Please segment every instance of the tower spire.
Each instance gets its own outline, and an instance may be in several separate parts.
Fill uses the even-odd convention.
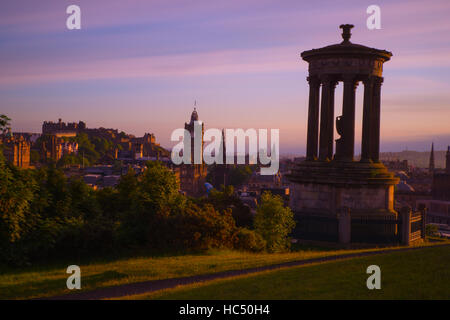
[[[435,168],[434,153],[434,143],[432,143],[430,156],[429,165],[429,172],[432,174],[433,173]]]

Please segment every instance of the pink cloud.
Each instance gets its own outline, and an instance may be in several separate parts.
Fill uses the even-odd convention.
[[[65,1],[57,1],[41,0],[38,5],[34,0],[16,0],[15,6],[9,4],[10,10],[0,10],[0,27],[9,27],[16,32],[36,33],[65,31],[65,21],[68,16],[65,11],[68,5],[75,4],[80,6],[82,15],[82,25],[86,28],[108,27],[133,24],[151,23],[181,19],[191,16],[206,16],[210,14],[249,8],[269,2],[265,0],[245,0],[237,2],[225,1],[215,1],[199,0],[195,1],[175,0],[166,1],[160,0],[129,0],[125,1],[117,0],[89,0]]]
[[[5,66],[0,84],[5,85],[30,84],[48,82],[89,80],[98,79],[116,79],[170,76],[174,77],[181,76],[192,76],[247,73],[255,73],[281,71],[289,71],[298,72],[306,69],[306,64],[300,62],[299,49],[290,47],[275,48],[252,50],[230,50],[190,54],[179,54],[138,58],[126,58],[72,63],[68,62],[61,64],[45,64],[29,65],[26,69],[17,65],[11,65]]]
[[[391,69],[407,69],[436,67],[443,68],[450,67],[450,48],[446,49],[435,49],[421,50],[420,52],[414,51],[406,52],[400,55],[393,57],[391,61],[384,67]]]

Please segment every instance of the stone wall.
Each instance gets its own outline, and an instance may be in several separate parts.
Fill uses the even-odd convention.
[[[290,206],[293,211],[302,211],[310,213],[325,213],[334,214],[338,213],[339,209],[345,207],[349,208],[351,213],[371,213],[375,214],[380,213],[393,212],[393,186],[372,186],[340,187],[335,185],[315,184],[299,184],[295,183],[290,186],[292,191],[291,196]]]

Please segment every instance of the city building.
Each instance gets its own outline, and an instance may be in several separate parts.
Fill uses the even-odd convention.
[[[56,162],[61,159],[64,155],[73,154],[78,154],[78,143],[73,141],[68,141],[64,139],[64,137],[53,134],[45,134],[40,137],[37,147],[39,151],[40,156],[43,163],[50,162]]]
[[[450,147],[449,145],[446,155],[446,168],[443,170],[435,170],[433,176],[432,189],[432,193],[433,199],[438,200],[450,201]]]
[[[57,138],[54,142],[50,139],[45,139],[47,144],[44,148],[44,150],[40,149],[43,153],[41,157],[46,160],[51,159],[57,161],[67,152],[74,152],[76,153],[78,146],[65,144],[61,146],[57,146],[62,140],[58,138],[69,138],[74,137],[82,133],[87,135],[91,140],[96,139],[104,139],[112,143],[114,147],[111,151],[98,161],[101,163],[112,163],[115,159],[127,161],[139,160],[146,161],[152,158],[169,157],[169,152],[161,147],[156,141],[154,133],[146,133],[141,137],[137,137],[121,132],[116,129],[100,128],[87,128],[86,124],[82,121],[65,124],[60,118],[58,122],[44,121],[42,128],[42,136],[54,136]]]
[[[427,208],[427,222],[432,223],[445,224],[450,225],[450,145],[446,153],[446,167],[442,170],[434,170],[431,194],[431,199],[425,199],[417,200],[417,205],[422,205]]]
[[[386,166],[388,170],[395,171],[404,171],[405,173],[409,173],[410,169],[410,167],[408,163],[408,160],[403,160],[401,161],[397,159],[398,160],[386,160],[381,162]]]
[[[259,193],[262,189],[266,189],[275,188],[281,187],[282,183],[281,180],[281,174],[278,172],[277,174],[271,175],[261,175],[260,172],[253,172],[246,186],[246,191],[255,191]]]
[[[58,122],[44,121],[42,128],[42,134],[49,134],[54,135],[58,137],[72,137],[77,135],[77,133],[82,131],[86,128],[86,124],[80,120],[78,123],[72,122],[74,123],[68,123],[62,122],[62,119],[58,119]]]
[[[204,143],[203,139],[204,129],[204,123],[201,123],[201,158],[201,164],[194,164],[194,129],[195,123],[200,124],[199,117],[195,107],[194,109],[189,122],[185,124],[184,128],[190,133],[191,141],[191,164],[180,164],[180,190],[190,196],[199,196],[204,194],[206,190],[204,185],[206,181],[207,171],[206,165],[203,161],[203,149]]]
[[[11,131],[9,133],[0,137],[0,144],[2,147],[4,155],[7,161],[18,167],[23,168],[30,168],[31,142],[22,135],[11,134]]]

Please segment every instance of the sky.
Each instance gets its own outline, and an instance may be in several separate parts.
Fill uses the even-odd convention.
[[[354,23],[351,42],[391,51],[394,57],[384,65],[382,93],[381,132],[381,151],[428,150],[433,140],[436,150],[444,150],[450,142],[450,0],[413,1],[338,1],[245,0],[233,1],[199,0],[69,0],[1,0],[0,5],[0,113],[11,117],[13,131],[40,132],[43,120],[85,121],[88,127],[116,128],[141,137],[146,131],[154,133],[158,142],[169,149],[177,143],[169,141],[172,131],[183,126],[189,119],[196,100],[198,113],[206,128],[280,129],[280,153],[305,153],[308,103],[307,63],[299,57],[302,51],[341,42],[339,24]],[[68,30],[66,26],[66,8],[73,3],[81,7],[81,30]],[[368,30],[366,8],[373,3],[381,7],[381,30]],[[363,87],[361,83],[357,89],[356,152],[360,151]],[[336,89],[335,115],[340,115],[342,106],[342,83]]]

